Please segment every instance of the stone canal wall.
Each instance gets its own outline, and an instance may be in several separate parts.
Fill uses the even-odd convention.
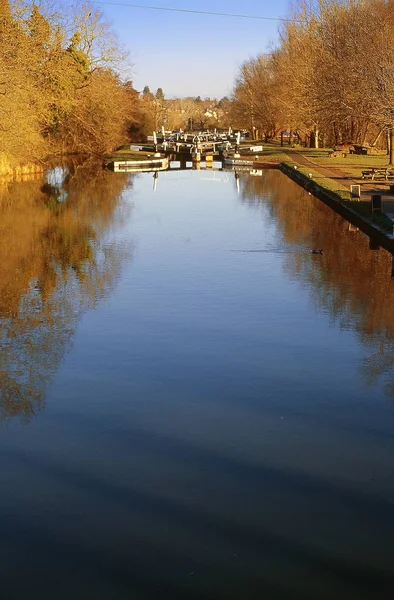
[[[307,175],[303,173],[297,168],[287,163],[281,163],[279,166],[282,172],[292,179],[306,190],[321,200],[352,224],[356,226],[373,240],[377,244],[383,247],[390,252],[394,253],[394,242],[393,233],[389,232],[343,203],[343,199],[337,193],[326,189]]]

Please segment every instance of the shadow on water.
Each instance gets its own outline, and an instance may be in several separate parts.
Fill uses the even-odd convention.
[[[121,196],[125,187],[131,185],[130,175],[116,176],[93,165],[89,167],[51,170],[44,183],[40,180],[12,183],[0,188],[0,420],[17,416],[28,422],[43,406],[47,384],[70,347],[77,323],[86,310],[93,307],[113,289],[124,261],[130,256],[131,247],[106,238],[107,231],[125,218],[126,205],[122,205]]]
[[[73,573],[82,567],[85,576],[97,577],[98,570],[103,581],[112,581],[117,588],[141,593],[143,598],[242,598],[242,590],[249,590],[245,598],[261,598],[264,591],[271,598],[310,598],[307,581],[299,586],[306,589],[303,595],[269,566],[276,561],[303,577],[315,571],[329,582],[328,590],[321,590],[320,598],[330,598],[335,586],[358,590],[358,598],[372,598],[377,586],[388,590],[394,587],[394,579],[388,557],[380,567],[375,564],[364,564],[354,556],[344,556],[297,538],[293,532],[274,532],[264,517],[264,510],[252,521],[248,521],[242,511],[243,496],[230,498],[220,511],[212,512],[212,506],[170,497],[165,493],[145,491],[135,482],[106,479],[96,473],[81,472],[56,462],[49,456],[36,457],[22,452],[12,452],[13,464],[37,476],[47,476],[53,484],[58,482],[92,499],[91,514],[96,512],[95,497],[109,512],[129,515],[122,527],[133,538],[133,545],[119,537],[111,555],[105,552],[101,544],[90,543],[89,539],[76,534],[72,540],[51,530],[38,530],[34,520],[12,518],[0,523],[12,548],[21,539],[30,547],[31,540],[39,540],[40,551],[44,547],[50,561],[55,557]],[[125,455],[142,455],[152,447],[169,462],[176,463],[181,460],[209,476],[222,482],[223,474],[230,472],[238,486],[267,503],[271,495],[280,500],[281,509],[296,513],[298,501],[309,502],[311,516],[317,511],[332,520],[332,514],[348,513],[351,518],[370,523],[380,531],[393,525],[392,503],[370,495],[354,493],[343,486],[332,486],[322,478],[250,463],[218,454],[162,435],[144,432],[135,427],[117,435],[117,441]],[[192,557],[180,551],[176,533],[180,528],[194,541]],[[239,577],[232,581],[233,589],[228,588],[230,557],[234,559],[233,548],[241,554],[234,562]],[[165,523],[164,532],[141,531],[136,523],[157,523]],[[238,508],[237,517],[227,511],[232,504]],[[113,515],[110,520],[112,526],[120,526]],[[93,527],[89,521],[84,527]],[[382,537],[382,546],[388,542]],[[197,572],[194,580],[189,577]]]
[[[314,308],[327,312],[333,322],[341,328],[353,330],[368,353],[361,368],[364,381],[371,385],[381,380],[387,395],[394,399],[394,313],[392,309],[394,301],[394,285],[391,279],[392,255],[382,249],[375,249],[367,236],[351,227],[346,221],[323,203],[310,195],[310,201],[306,201],[305,191],[276,171],[266,171],[261,178],[241,176],[240,194],[242,201],[254,209],[267,211],[277,222],[282,232],[284,244],[281,248],[261,248],[258,252],[276,252],[286,255],[285,270],[287,275],[300,281],[309,288]],[[315,248],[323,249],[323,255],[313,256],[311,251]]]

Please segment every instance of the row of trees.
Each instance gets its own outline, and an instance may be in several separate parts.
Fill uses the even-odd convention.
[[[166,99],[161,88],[152,94],[147,86],[139,94],[130,82],[120,76],[125,58],[104,17],[89,1],[80,0],[70,3],[60,0],[55,4],[49,0],[0,0],[0,173],[12,172],[14,167],[21,164],[45,162],[50,157],[71,153],[102,154],[132,139],[143,139],[163,125],[168,129],[203,129],[207,127],[227,127],[229,101],[225,98],[219,101],[209,99],[193,98]]]
[[[162,88],[158,88],[155,93],[151,92],[149,86],[145,86],[141,94],[140,115],[140,134],[151,135],[151,131],[157,131],[163,124],[167,130],[175,130],[180,129],[185,130],[213,128],[216,127],[227,127],[230,125],[229,118],[229,110],[231,103],[226,97],[219,100],[207,98],[203,99],[200,96],[170,99],[166,99]]]
[[[285,128],[293,131],[316,148],[322,143],[333,145],[350,142],[376,144],[378,138],[383,139],[394,129],[394,0],[301,0],[288,21],[281,26],[279,47],[266,54],[262,54],[245,62],[242,66],[235,84],[233,96],[234,121],[240,126],[261,129],[268,138]]]
[[[41,0],[39,4],[30,0],[0,0],[0,159],[2,170],[24,162],[37,162],[50,155],[71,152],[102,153],[124,141],[129,129],[136,122],[138,109],[138,96],[131,83],[122,81],[117,72],[117,67],[122,58],[115,40],[101,14],[86,3],[66,3],[54,10],[49,1]]]

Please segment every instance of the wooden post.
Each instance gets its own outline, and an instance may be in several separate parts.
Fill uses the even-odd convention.
[[[381,214],[382,212],[382,196],[379,194],[373,194],[371,197],[371,206],[372,214]]]
[[[238,153],[240,148],[240,141],[241,135],[239,131],[236,136],[236,141],[235,152]]]
[[[240,191],[240,186],[239,175],[237,171],[235,171],[235,177],[237,193],[241,192]]]
[[[193,157],[192,156],[193,160],[194,161],[199,163],[201,159],[201,153],[200,153],[197,145],[196,145],[194,150]]]

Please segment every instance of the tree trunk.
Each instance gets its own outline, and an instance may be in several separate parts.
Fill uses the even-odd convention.
[[[292,146],[293,144],[293,133],[291,129],[290,128],[288,142],[289,146]]]
[[[281,131],[280,136],[280,141],[281,139],[280,144],[282,148],[284,144],[283,139],[283,131]]]
[[[380,130],[380,131],[372,143],[371,146],[374,147],[377,143],[383,132],[383,130]]]
[[[367,122],[364,130],[361,143],[364,145],[366,140],[368,136],[369,123]]]
[[[335,121],[333,124],[334,146],[337,146],[338,144],[338,134],[337,125]]]
[[[319,131],[317,125],[314,128],[314,148],[319,148]]]
[[[392,127],[390,130],[390,156],[389,165],[392,166],[394,165],[394,146],[393,142],[394,136],[394,130]]]

